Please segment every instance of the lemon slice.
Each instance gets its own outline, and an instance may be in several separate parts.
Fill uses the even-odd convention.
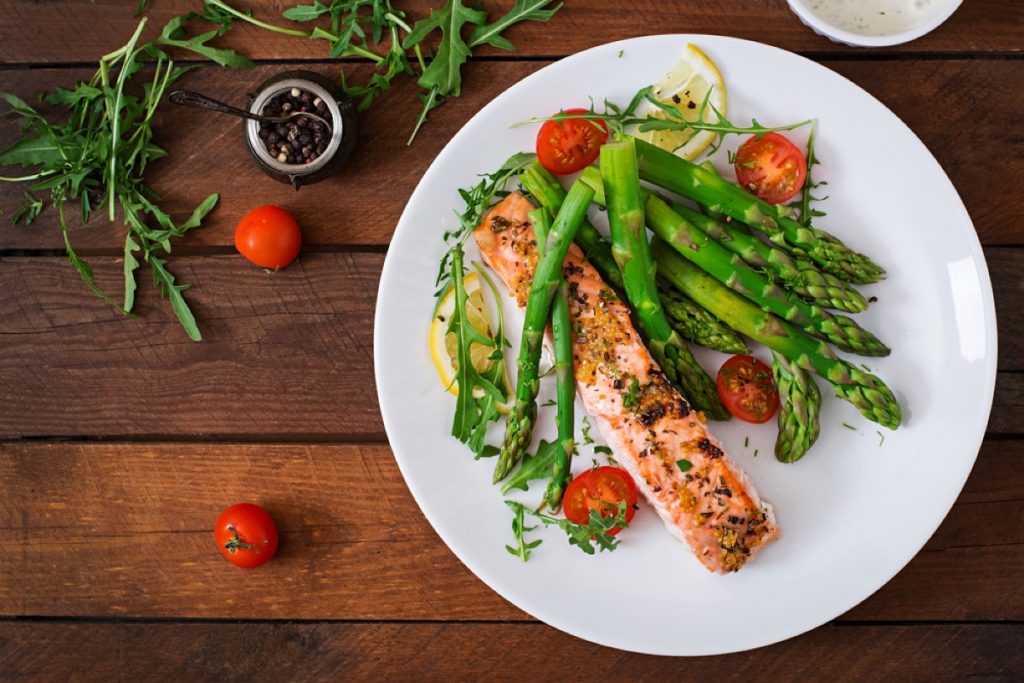
[[[703,113],[703,121],[713,122],[717,120],[712,106],[724,115],[727,113],[727,99],[724,81],[715,64],[696,46],[688,43],[682,57],[653,89],[653,96],[661,102],[678,110],[679,116],[671,115],[660,109],[654,109],[648,114],[651,118],[693,121],[699,120],[702,105],[707,97],[708,104]],[[716,134],[710,131],[696,131],[687,129],[637,132],[637,137],[686,159],[693,160],[713,142]]]
[[[436,306],[429,332],[429,346],[432,359],[443,385],[453,394],[458,394],[458,388],[455,378],[458,365],[456,334],[446,331],[456,304],[454,288],[450,288]],[[475,328],[488,337],[493,337],[491,326],[491,318],[479,277],[476,273],[468,273],[463,280],[467,295],[466,306],[466,320]],[[470,344],[470,355],[472,366],[481,374],[491,371],[497,361],[491,358],[494,348],[479,344]],[[504,369],[506,387],[511,386],[506,365]],[[479,397],[483,396],[483,390],[478,387],[474,391],[474,396]],[[499,409],[505,412],[507,405],[498,405]]]

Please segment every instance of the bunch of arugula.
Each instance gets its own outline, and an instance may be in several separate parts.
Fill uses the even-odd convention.
[[[234,20],[240,20],[280,34],[328,41],[331,57],[354,57],[371,60],[376,70],[366,85],[348,86],[342,73],[342,85],[350,96],[359,99],[359,110],[365,110],[402,74],[417,77],[423,107],[407,143],[411,144],[430,112],[443,104],[446,98],[460,96],[462,80],[461,70],[474,48],[487,44],[500,49],[515,50],[514,45],[501,34],[511,26],[527,20],[548,22],[563,5],[552,0],[517,0],[509,11],[492,23],[487,23],[487,10],[466,7],[461,0],[446,0],[445,5],[410,26],[404,12],[394,9],[391,0],[316,0],[312,3],[291,7],[283,13],[283,18],[297,22],[309,22],[326,17],[330,19],[330,28],[315,27],[309,32],[275,25],[254,18],[249,11],[239,10],[224,0],[204,0],[203,18],[220,24],[222,34]],[[424,45],[436,33],[440,34],[439,42],[429,58],[424,55]],[[472,29],[466,38],[467,26]]]
[[[42,96],[46,103],[63,109],[67,118],[54,124],[23,100],[9,93],[0,93],[0,97],[10,108],[0,116],[21,118],[21,135],[12,146],[0,153],[0,165],[19,165],[32,170],[26,175],[0,177],[0,181],[30,183],[21,209],[13,218],[30,224],[42,211],[46,203],[32,192],[49,192],[70,262],[91,290],[107,302],[130,314],[134,306],[139,256],[151,267],[155,285],[169,298],[173,311],[190,338],[198,342],[202,337],[182,292],[188,287],[177,283],[161,255],[171,252],[171,240],[198,226],[219,200],[216,193],[204,199],[186,221],[177,224],[156,203],[160,198],[145,184],[144,175],[149,163],[168,154],[153,142],[152,119],[168,86],[189,69],[177,67],[165,51],[169,48],[185,49],[223,66],[252,67],[251,61],[229,50],[218,49],[207,44],[218,32],[212,31],[188,38],[185,29],[188,15],[172,19],[157,38],[147,43],[139,43],[147,19],[142,19],[130,40],[122,47],[100,58],[99,68],[89,82],[78,82],[72,90],[60,89]],[[64,205],[72,200],[80,205],[82,223],[87,222],[95,208],[103,207],[113,223],[119,206],[127,229],[124,246],[124,297],[120,306],[95,283],[91,266],[74,252],[69,237]],[[128,87],[143,67],[143,60],[153,61],[152,74],[142,85],[142,96],[130,93]]]
[[[586,554],[593,555],[597,551],[613,551],[618,547],[619,541],[612,532],[618,528],[624,528],[629,525],[626,519],[627,505],[626,501],[618,501],[614,514],[602,515],[597,509],[591,509],[587,524],[579,524],[563,518],[559,518],[533,510],[516,501],[505,500],[514,513],[512,528],[516,546],[506,545],[506,551],[526,562],[529,558],[532,550],[542,543],[542,539],[527,541],[524,533],[537,529],[525,525],[526,514],[532,516],[545,526],[556,526],[566,533],[569,544],[579,547]]]
[[[465,265],[464,245],[494,200],[505,195],[505,185],[533,160],[532,155],[518,154],[508,159],[497,172],[485,176],[471,188],[458,190],[467,208],[458,216],[458,226],[444,235],[448,248],[442,259],[436,281],[438,300],[454,289],[455,306],[447,327],[447,333],[454,334],[456,343],[456,366],[455,381],[458,390],[452,435],[468,445],[477,457],[489,457],[496,454],[497,449],[485,443],[487,426],[501,417],[498,406],[508,401],[509,391],[505,381],[504,348],[509,344],[504,337],[503,324],[500,316],[495,334],[489,337],[467,321],[466,314],[467,292],[464,285]],[[470,347],[475,344],[493,349],[488,359],[494,361],[489,371],[482,373],[473,367]],[[497,298],[497,290],[483,271],[478,270]]]

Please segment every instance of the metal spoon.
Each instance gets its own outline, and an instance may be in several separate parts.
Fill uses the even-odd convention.
[[[269,116],[256,114],[224,103],[192,91],[184,90],[176,90],[169,95],[169,101],[175,104],[187,106],[192,106],[217,112],[225,113],[260,122],[277,123],[287,121],[298,116],[306,117],[321,123],[325,126],[328,133],[332,132],[330,123],[318,115],[310,112],[294,111],[282,116]]]

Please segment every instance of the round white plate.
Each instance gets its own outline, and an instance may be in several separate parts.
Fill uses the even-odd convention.
[[[699,35],[643,37],[597,47],[553,64],[518,83],[477,113],[440,153],[413,194],[396,229],[383,270],[375,320],[375,364],[381,411],[396,460],[414,497],[439,535],[470,570],[511,603],[550,625],[590,641],[630,651],[671,655],[707,655],[758,647],[797,635],[842,614],[881,587],[919,551],[949,510],[969,474],[983,436],[992,399],[996,364],[996,321],[987,268],[973,226],[952,184],[919,139],[888,109],[863,90],[824,67],[777,48],[737,39]],[[607,98],[624,105],[642,85],[656,82],[679,57],[688,41],[700,46],[720,67],[728,85],[729,118],[740,125],[754,117],[767,126],[818,117],[816,179],[827,179],[826,216],[816,222],[887,267],[889,278],[862,291],[879,299],[858,319],[894,349],[886,359],[859,358],[894,389],[904,407],[905,425],[896,432],[880,429],[832,394],[823,381],[822,437],[802,462],[785,466],[772,457],[775,424],[715,423],[714,430],[775,509],[783,536],[735,575],[711,575],[662,526],[651,509],[642,506],[617,551],[588,556],[568,544],[559,529],[538,529],[529,537],[545,539],[525,565],[506,551],[512,516],[490,479],[493,460],[475,461],[468,449],[449,435],[455,398],[443,390],[429,357],[427,339],[443,233],[457,225],[455,211],[463,208],[456,188],[470,186],[516,151],[533,151],[536,127],[510,128],[514,122]],[[539,437],[553,435],[553,408],[542,408]],[[522,316],[505,300],[510,332],[521,326]],[[574,470],[590,466],[593,446],[583,445]],[[712,371],[723,357],[710,351],[699,356]],[[471,239],[466,257],[479,258]],[[538,500],[538,485],[523,500]],[[725,168],[725,148],[715,158]]]

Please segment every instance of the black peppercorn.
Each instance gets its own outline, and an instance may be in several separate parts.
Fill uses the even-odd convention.
[[[270,143],[277,143],[280,139],[280,135],[275,131],[270,131],[265,139]]]
[[[258,132],[258,137],[259,137],[265,141],[268,137],[270,133],[266,128],[261,128]]]
[[[276,124],[275,131],[279,137],[285,137],[287,134],[287,127],[282,123]]]
[[[307,133],[301,133],[298,137],[299,141],[304,145],[309,145],[312,141],[312,137]]]

